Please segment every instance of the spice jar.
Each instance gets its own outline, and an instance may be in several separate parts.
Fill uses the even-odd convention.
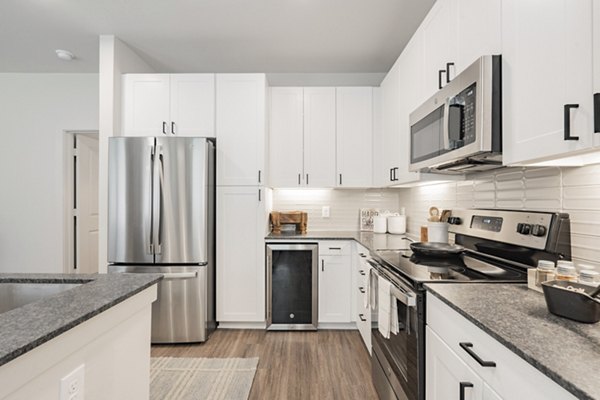
[[[579,283],[596,287],[600,285],[600,272],[589,269],[582,269],[580,272],[579,279]],[[587,266],[580,266],[583,268],[590,268]]]
[[[559,260],[557,263],[556,275],[555,279],[564,281],[577,282],[578,278],[577,272],[574,265],[572,261]]]
[[[555,265],[553,261],[545,260],[539,260],[536,271],[536,286],[541,287],[542,282],[550,281],[555,279],[556,273]]]

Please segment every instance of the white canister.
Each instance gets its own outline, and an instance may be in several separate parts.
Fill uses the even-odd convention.
[[[406,215],[400,215],[398,216],[391,216],[387,217],[388,232],[392,234],[406,234]]]
[[[387,217],[379,215],[373,217],[373,232],[376,233],[386,233],[387,231]]]
[[[444,222],[428,222],[427,226],[428,228],[428,241],[433,242],[448,243],[448,223]]]

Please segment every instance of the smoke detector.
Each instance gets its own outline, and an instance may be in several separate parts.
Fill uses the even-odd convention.
[[[69,51],[60,49],[55,50],[55,51],[58,58],[65,61],[70,61],[74,59],[75,58],[74,54]]]

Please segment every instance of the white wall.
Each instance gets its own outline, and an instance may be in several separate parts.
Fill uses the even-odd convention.
[[[102,35],[99,39],[99,126],[99,257],[99,272],[104,273],[107,269],[107,218],[108,166],[108,138],[112,136],[119,136],[121,128],[121,74],[126,73],[149,73],[154,72],[152,68],[124,43],[112,35]]]
[[[63,272],[63,193],[64,189],[63,152],[65,130],[98,130],[98,74],[27,74],[7,73],[0,76],[0,272]]]
[[[549,211],[561,211],[571,214],[571,234],[573,258],[576,263],[594,266],[600,271],[600,164],[577,168],[522,168],[502,169],[492,173],[478,175],[469,181],[419,187],[398,190],[400,194],[400,205],[406,207],[408,232],[418,234],[420,226],[426,224],[429,206],[437,206],[441,208],[488,208]]]
[[[273,210],[278,211],[286,211],[299,210],[308,212],[308,231],[344,230],[355,231],[359,229],[359,208],[372,208],[393,211],[398,211],[399,195],[398,190],[383,189],[274,189],[272,194]],[[330,218],[322,218],[321,213],[322,206],[330,206]]]

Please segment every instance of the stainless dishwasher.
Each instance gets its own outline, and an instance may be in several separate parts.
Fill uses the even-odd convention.
[[[267,244],[267,330],[316,330],[318,321],[318,244],[298,244],[294,243],[274,244]]]

